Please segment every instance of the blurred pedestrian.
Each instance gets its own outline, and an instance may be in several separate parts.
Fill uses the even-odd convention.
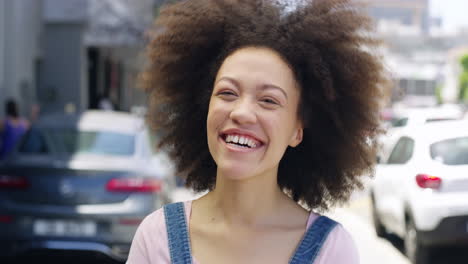
[[[114,110],[114,106],[110,99],[107,97],[103,95],[99,95],[101,96],[98,96],[98,108],[102,110],[110,111]]]
[[[276,1],[252,0],[192,0],[177,2],[162,9],[156,23],[157,30],[148,48],[149,64],[141,79],[149,97],[148,121],[156,128],[166,132],[160,143],[174,159],[179,173],[187,176],[185,183],[196,191],[209,191],[206,195],[192,201],[167,205],[144,219],[135,235],[128,259],[129,264],[166,263],[340,263],[359,264],[357,248],[350,235],[340,224],[318,213],[348,200],[353,190],[362,186],[362,177],[370,173],[375,160],[375,139],[379,134],[379,114],[388,77],[379,58],[371,51],[380,44],[367,31],[371,30],[371,19],[351,0],[307,0],[295,9],[282,6]]]
[[[40,115],[41,111],[41,109],[39,103],[33,103],[30,109],[30,113],[29,120],[31,124],[35,123],[38,119]]]
[[[5,104],[5,110],[6,118],[0,124],[0,160],[5,158],[13,149],[20,138],[26,132],[29,127],[29,122],[21,117],[20,117],[17,103],[12,99],[8,99]]]

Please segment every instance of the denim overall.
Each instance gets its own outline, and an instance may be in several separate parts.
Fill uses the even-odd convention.
[[[175,203],[164,206],[164,211],[166,223],[166,229],[168,236],[168,242],[172,264],[192,264],[192,260],[189,237],[187,225],[184,208],[184,204],[180,202],[181,203]],[[324,216],[320,216],[307,231],[295,252],[294,256],[290,259],[289,264],[312,264],[318,255],[328,235],[337,224],[334,220]]]

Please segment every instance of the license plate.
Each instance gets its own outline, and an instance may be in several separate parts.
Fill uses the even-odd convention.
[[[35,220],[33,226],[33,230],[35,235],[46,236],[73,236],[86,237],[95,236],[97,228],[95,222],[89,221],[77,221],[55,220]]]

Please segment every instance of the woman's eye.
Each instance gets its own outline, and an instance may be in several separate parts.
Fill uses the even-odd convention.
[[[265,98],[261,100],[263,102],[269,104],[275,105],[279,105],[279,104],[276,100],[269,98]]]
[[[225,90],[218,92],[216,95],[221,98],[224,99],[234,99],[237,95],[234,91],[228,90]]]
[[[235,96],[235,93],[231,91],[222,91],[217,94],[222,95],[231,95]]]

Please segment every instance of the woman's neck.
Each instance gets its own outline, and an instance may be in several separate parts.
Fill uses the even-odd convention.
[[[275,223],[272,221],[281,209],[289,207],[293,201],[282,192],[277,183],[277,174],[256,175],[242,180],[234,180],[224,176],[218,172],[216,185],[215,189],[202,198],[207,206],[214,219],[223,221],[229,225],[251,226],[250,227],[269,225]]]

